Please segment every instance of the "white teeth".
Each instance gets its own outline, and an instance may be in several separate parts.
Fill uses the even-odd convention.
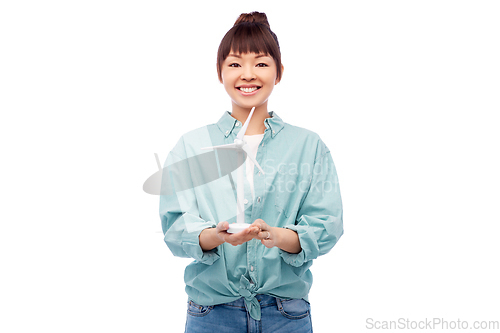
[[[249,93],[254,91],[258,89],[257,87],[247,88],[241,87],[240,89],[241,91]]]

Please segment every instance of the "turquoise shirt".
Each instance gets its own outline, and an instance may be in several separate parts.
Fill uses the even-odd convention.
[[[261,309],[255,295],[264,294],[285,299],[301,298],[307,301],[313,278],[310,269],[314,259],[329,252],[343,234],[343,214],[341,198],[336,170],[329,150],[317,134],[309,130],[286,123],[274,112],[270,112],[264,123],[266,127],[262,141],[259,145],[256,158],[265,174],[254,168],[254,200],[245,174],[245,222],[249,224],[260,218],[273,227],[287,228],[297,232],[302,250],[297,254],[292,254],[275,247],[268,249],[257,238],[238,246],[225,243],[209,251],[203,251],[199,244],[199,235],[204,228],[215,228],[220,221],[236,222],[237,153],[233,150],[200,150],[204,147],[233,143],[243,124],[226,111],[217,123],[193,130],[183,135],[169,154],[164,165],[160,201],[160,215],[165,241],[173,255],[195,259],[186,267],[184,278],[188,297],[198,304],[207,306],[231,302],[243,297],[252,318],[260,321]]]

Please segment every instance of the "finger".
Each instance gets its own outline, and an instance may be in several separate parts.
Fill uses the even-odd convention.
[[[255,233],[249,230],[246,230],[239,233],[235,234],[233,234],[233,239],[237,241],[243,242],[247,242],[249,240],[254,238]]]
[[[268,231],[262,231],[258,233],[258,238],[262,240],[266,239],[267,238],[269,234],[268,235]]]
[[[255,226],[251,226],[251,225],[244,230],[246,234],[252,233],[255,229]]]
[[[248,230],[244,230],[237,233],[228,233],[229,236],[231,240],[236,241],[238,241],[246,238],[248,234]]]
[[[233,242],[236,242],[243,243],[248,241],[254,238],[256,234],[254,233],[250,233],[249,231],[245,230],[235,234],[230,234],[229,238],[227,238]]]
[[[263,231],[267,231],[269,229],[267,223],[266,225],[265,221],[261,220],[259,221],[260,227],[260,229]]]
[[[260,224],[256,222],[252,223],[249,227],[250,230],[250,228],[252,229],[256,229],[254,228],[260,229]]]
[[[262,222],[264,221],[261,219],[256,219],[252,224],[252,225],[260,227]]]
[[[261,239],[261,243],[268,248],[270,248],[274,247],[273,242],[270,241],[272,240],[267,240],[263,239],[262,241]]]
[[[249,233],[258,234],[259,231],[260,233],[260,227],[258,226],[253,226],[249,227]]]
[[[242,231],[237,234],[239,234],[243,237],[247,237],[249,235],[254,235],[260,231],[260,229],[258,227],[250,225],[250,226],[245,229]]]

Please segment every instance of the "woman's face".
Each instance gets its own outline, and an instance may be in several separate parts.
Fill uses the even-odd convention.
[[[273,58],[264,54],[249,53],[237,54],[231,52],[223,63],[221,73],[223,86],[232,100],[233,108],[240,108],[249,109],[255,106],[257,108],[263,105],[267,106],[268,99],[272,92],[274,87],[279,81],[277,78],[277,71],[276,64]]]

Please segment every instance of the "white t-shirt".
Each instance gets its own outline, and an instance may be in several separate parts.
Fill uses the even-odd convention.
[[[252,153],[252,157],[256,158],[258,147],[264,136],[264,132],[263,134],[251,135],[244,135],[244,139],[249,146]],[[246,171],[247,179],[250,185],[252,196],[252,202],[254,198],[254,187],[253,178],[254,170],[255,166],[253,162],[247,157],[245,161],[246,167]],[[261,164],[261,168],[263,167]]]

